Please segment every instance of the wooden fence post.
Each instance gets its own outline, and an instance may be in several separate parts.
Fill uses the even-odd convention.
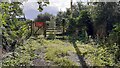
[[[46,23],[44,23],[44,38],[46,38]]]

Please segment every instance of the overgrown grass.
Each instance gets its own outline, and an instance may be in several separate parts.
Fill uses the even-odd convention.
[[[116,64],[115,63],[115,59],[114,61],[115,57],[114,53],[111,53],[109,48],[107,47],[97,47],[97,45],[85,44],[76,43],[79,48],[79,50],[80,50],[82,54],[80,54],[85,56],[85,59],[86,57],[89,62],[90,62],[91,66],[115,66]],[[95,46],[96,46],[96,47],[95,48]],[[115,53],[115,50],[114,51]]]
[[[28,43],[23,44],[25,45],[19,46],[17,47],[15,51],[16,52],[11,53],[3,60],[3,64],[1,65],[6,66],[17,66],[15,65],[19,66],[23,65],[21,66],[27,66],[25,65],[29,66],[32,65],[32,60],[38,56],[35,54],[34,53],[35,50],[39,49],[41,44],[37,43],[37,41],[33,39],[30,39],[26,41]],[[14,53],[14,57],[13,55]]]
[[[72,51],[75,52],[75,51],[71,44],[67,42],[68,43],[58,40],[51,40],[47,41],[49,40],[44,40],[44,45],[48,46],[47,47],[45,55],[45,59],[48,61],[52,61],[56,64],[54,65],[63,66],[73,66],[77,64],[67,58],[68,55],[69,57],[68,51]]]
[[[47,40],[39,38],[31,38],[25,42],[28,42],[26,43],[22,46],[20,46],[16,49],[14,54],[16,55],[13,58],[12,54],[8,56],[8,57],[3,60],[3,65],[7,66],[11,65],[9,66],[20,65],[32,65],[32,61],[33,59],[38,57],[35,53],[34,55],[34,51],[37,50],[38,50],[40,53],[43,46],[45,49],[45,54],[44,59],[49,62],[50,61],[54,63],[53,65],[58,66],[79,66],[76,63],[69,59],[68,60],[68,56],[70,56],[68,52],[71,51],[75,53],[76,53],[75,49],[72,44],[73,43],[67,42],[69,41],[53,40]],[[86,59],[86,63],[91,63],[88,65],[93,66],[114,66],[118,64],[115,64],[114,60],[115,56],[114,53],[116,50],[116,48],[112,48],[113,50],[113,51],[112,53],[108,47],[94,47],[98,45],[86,44],[82,44],[81,42],[77,41],[76,44],[78,47],[81,53],[80,55],[84,55],[84,56]],[[74,56],[73,58],[75,58]]]

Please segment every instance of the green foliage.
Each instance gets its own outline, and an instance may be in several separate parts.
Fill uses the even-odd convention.
[[[120,24],[118,23],[117,22],[114,26],[114,28],[110,35],[110,39],[112,40],[110,40],[113,44],[116,43],[120,45],[120,41],[119,43],[120,37]]]
[[[3,60],[3,64],[1,65],[6,66],[16,66],[17,65],[22,66],[31,65],[31,61],[30,61],[32,57],[31,58],[30,54],[25,54],[27,53],[23,54],[19,54],[21,55],[17,54],[16,57],[12,56],[7,58]]]
[[[90,14],[89,16],[88,11],[84,10],[80,11],[80,14],[78,18],[78,23],[76,24],[80,27],[84,26],[88,23],[90,23]]]
[[[57,16],[56,17],[56,26],[58,27],[62,26],[66,26],[68,23],[67,24],[68,20],[67,20],[69,16],[69,11],[67,15],[67,12],[60,12],[62,11],[58,12]],[[63,20],[64,18],[64,22],[63,24]]]
[[[36,39],[31,37],[31,38],[26,41],[27,43],[22,46],[18,46],[15,51],[14,54],[15,56],[12,55],[13,53],[4,59],[3,60],[3,64],[1,65],[6,66],[14,66],[18,65],[18,66],[22,65],[25,66],[29,66],[33,65],[32,60],[36,59],[34,58],[39,58],[39,56],[38,56],[34,53],[37,49],[38,52],[41,52],[41,48],[44,47],[45,47],[45,56],[46,62],[49,61],[55,62],[54,63],[54,65],[63,66],[76,66],[76,64],[74,62],[67,58],[68,55],[69,57],[68,51],[69,51],[73,50],[71,51],[75,52],[74,48],[72,46],[68,46],[67,45],[71,45],[70,43],[66,43],[68,44],[66,45],[65,46],[66,42],[65,42],[58,40],[46,40]],[[41,44],[42,43],[44,44]]]
[[[14,50],[15,49],[15,45],[18,44],[22,45],[21,44],[24,42],[22,40],[26,38],[26,36],[28,36],[29,31],[27,30],[28,28],[28,26],[25,21],[18,21],[20,20],[16,17],[19,16],[23,15],[22,10],[20,7],[21,3],[17,2],[9,3],[5,2],[7,3],[2,2],[4,3],[0,3],[0,5],[2,8],[2,13],[1,11],[2,15],[2,24],[1,28],[2,26],[3,36],[3,40],[4,38],[3,44],[3,48],[7,47],[8,45],[10,49],[11,47],[10,51],[11,49]]]
[[[41,2],[37,2],[39,6],[38,10],[41,12],[42,11],[44,6],[47,6],[49,4],[49,0],[48,2],[39,1]]]
[[[4,2],[0,3],[0,8],[1,6],[0,11],[1,9],[0,14],[2,14],[2,20],[1,18],[2,22],[2,26],[1,24],[3,30],[3,34],[4,38],[2,39],[4,39],[3,44],[4,48],[9,45],[11,47],[8,47],[14,50],[15,49],[15,45],[18,44],[22,45],[23,41],[24,40],[29,36],[30,32],[31,31],[28,31],[29,26],[28,25],[29,23],[24,21],[20,21],[17,17],[21,17],[19,16],[24,15],[21,8],[19,7],[23,4],[19,2],[6,3],[8,2]],[[42,7],[48,4],[50,2],[44,2],[44,4],[41,3],[43,2],[38,2],[39,6],[39,9],[44,9]]]
[[[114,13],[118,13],[116,12],[118,5],[118,3],[114,2],[113,3],[107,2],[108,3],[102,2],[100,3],[96,3],[95,5],[97,6],[94,7],[92,12],[94,12],[93,15],[93,19],[95,19],[95,21],[99,26],[99,24],[103,24],[105,21],[111,23],[116,20],[113,19],[115,19],[114,16],[115,18]],[[114,8],[115,7],[117,8]],[[94,16],[95,15],[97,16]]]
[[[43,22],[50,21],[50,18],[54,17],[52,16],[54,15],[47,13],[43,13],[45,14],[39,14],[35,20],[35,22]]]
[[[55,63],[52,65],[65,66],[77,66],[77,64],[66,57],[69,56],[70,56],[68,52],[69,51],[71,51],[75,53],[77,52],[75,50],[71,43],[67,42],[65,42],[58,40],[49,40],[34,38],[31,37],[30,39],[26,41],[27,43],[22,46],[20,46],[16,49],[14,53],[15,54],[14,58],[12,54],[8,57],[4,59],[3,60],[3,65],[6,66],[23,65],[27,65],[25,66],[33,65],[32,62],[32,61],[34,58],[38,58],[38,56],[33,52],[37,50],[37,51],[41,52],[41,48],[44,47],[45,47],[45,53],[44,51],[45,55],[44,57],[47,63],[48,60],[48,62],[50,61]],[[81,42],[77,41],[76,43],[79,48],[79,49],[81,53],[80,55],[84,55],[86,59],[90,64],[92,66],[117,66],[117,64],[115,64],[115,60],[114,62],[116,52],[117,52],[118,47],[115,45],[114,45],[110,47],[94,47],[95,45],[94,46],[89,44],[81,44]]]
[[[79,49],[81,53],[80,55],[84,55],[86,59],[87,61],[88,59],[88,64],[89,62],[91,66],[118,66],[118,64],[116,64],[114,58],[115,60],[115,55],[118,50],[118,47],[115,45],[110,46],[112,47],[108,46],[110,47],[105,47],[99,46],[101,47],[94,47],[98,45],[94,45],[94,46],[90,44],[81,44],[81,42],[77,41],[76,43],[79,48]],[[52,41],[45,41],[43,42],[46,47],[46,44],[48,48],[47,49],[45,55],[46,60],[50,61],[54,61],[57,65],[62,64],[59,66],[62,66],[63,60],[60,59],[62,58],[66,59],[67,58],[65,57],[70,55],[66,52],[71,51],[75,50],[71,48],[71,46],[70,47],[70,50],[69,47],[66,47],[60,44],[64,44],[63,42],[55,40]],[[71,44],[68,44],[70,45],[71,45]],[[65,62],[64,64],[66,64]],[[58,63],[60,64],[57,64]]]
[[[51,39],[55,39],[55,33],[54,32],[50,32],[48,37],[46,38]]]
[[[76,27],[76,22],[75,18],[70,18],[69,21],[69,26],[67,30],[68,31],[70,35],[74,33],[75,33]],[[71,31],[71,29],[72,29],[72,30]]]
[[[9,56],[4,59],[3,58],[3,62],[2,65],[5,66],[29,66],[33,65],[32,60],[38,57],[34,52],[36,50],[40,48],[40,44],[37,44],[37,41],[32,39],[29,39],[25,42],[27,43],[21,46],[18,46],[15,51],[14,53],[14,57],[12,52],[10,55],[7,55]]]
[[[99,47],[95,47],[98,45],[93,45],[95,46],[88,44],[82,44],[78,42],[76,43],[79,48],[80,52],[81,50],[81,55],[84,55],[86,59],[87,60],[88,60],[91,66],[117,66],[117,63],[116,65],[114,58],[115,60],[115,55],[117,51],[118,47],[115,46],[117,45],[113,45],[110,47],[105,47],[101,46]]]
[[[2,14],[0,12],[0,28],[2,25],[2,21],[1,23],[2,19]]]
[[[74,18],[70,18],[69,20],[69,24],[68,31],[70,36],[70,34],[73,35],[76,33],[78,34],[76,36],[76,38],[82,41],[87,41],[87,36],[88,38],[87,33],[88,32],[86,31],[91,30],[91,33],[93,29],[91,28],[92,29],[88,28],[93,26],[92,25],[91,21],[90,16],[87,10],[82,10],[81,9],[80,14],[78,17]],[[75,37],[74,35],[72,38]],[[71,29],[72,29],[72,30],[71,31]],[[79,33],[77,33],[77,32],[78,32]]]
[[[115,57],[116,62],[120,61],[120,24],[118,23],[117,22],[114,26],[114,29],[113,30],[109,35],[107,42],[109,45],[112,44],[112,45],[115,44],[118,48],[116,54],[115,52],[116,57],[116,59]],[[112,46],[110,49],[111,49],[114,47]],[[109,46],[109,47],[110,47],[111,46]],[[112,51],[113,50],[111,50],[111,51]]]
[[[47,45],[47,47],[45,55],[45,59],[48,61],[52,61],[56,64],[54,65],[63,66],[75,66],[76,64],[72,61],[68,59],[67,60],[67,56],[69,56],[68,51],[71,51],[71,49],[74,53],[74,48],[71,46],[67,46],[63,45],[66,43],[58,40],[49,41],[45,41],[44,39],[44,45]],[[71,45],[70,43],[69,45]]]
[[[119,61],[120,57],[120,25],[119,23],[115,24],[115,28],[112,31],[112,28],[115,22],[120,22],[119,17],[120,19],[120,13],[119,9],[120,5],[119,3],[108,3],[100,2],[102,3],[97,3],[93,5],[95,6],[85,6],[80,3],[76,4],[78,5],[73,5],[72,14],[70,10],[69,8],[67,11],[68,12],[59,12],[56,17],[56,24],[57,22],[58,26],[65,25],[65,26],[67,29],[69,35],[73,35],[68,37],[73,40],[71,41],[75,41],[75,38],[79,39],[82,41],[86,42],[88,38],[87,33],[88,29],[91,30],[92,30],[93,26],[92,28],[88,28],[88,24],[91,25],[92,25],[92,21],[93,19],[94,25],[94,32],[98,32],[96,31],[100,29],[98,29],[100,25],[104,25],[105,29],[102,29],[107,32],[113,31],[111,32],[107,38],[108,40],[103,43],[103,45],[99,45],[98,47],[93,47],[98,45],[91,45],[87,44],[82,46],[82,44],[80,43],[76,43],[81,53],[80,55],[84,55],[93,67],[94,66],[118,66],[120,63]],[[28,30],[28,24],[32,21],[19,21],[19,19],[15,16],[19,16],[23,15],[22,10],[20,7],[21,3],[17,2],[10,3],[4,2],[6,3],[0,3],[0,27],[2,28],[3,34],[3,47],[9,46],[9,47],[15,51],[13,52],[11,52],[7,57],[3,59],[3,66],[7,66],[24,65],[32,65],[32,60],[37,57],[36,56],[34,53],[34,52],[37,48],[40,52],[41,47],[45,47],[45,57],[46,61],[51,61],[55,63],[55,65],[62,66],[68,66],[77,65],[66,57],[69,56],[68,51],[76,52],[69,42],[70,47],[66,45],[65,42],[58,40],[43,40],[36,38],[28,40],[26,44],[23,45],[24,42],[26,37],[27,37],[30,32]],[[39,17],[34,21],[40,22],[44,22],[50,20],[50,17],[54,17],[50,14],[46,13],[45,14],[41,14],[37,16]],[[39,6],[38,10],[41,11],[43,10],[43,6],[48,6],[46,5],[50,3],[48,2],[37,2]],[[51,34],[50,37],[55,38],[55,36]],[[65,23],[63,23],[63,18],[64,20]],[[16,48],[12,48],[13,46]],[[90,11],[90,12],[88,11],[89,9]],[[91,16],[89,15],[90,13],[91,15]]]
[[[113,53],[112,55],[109,51],[108,53],[108,50],[105,48],[100,47],[99,49],[98,47],[98,52],[94,55],[98,56],[94,59],[99,59],[99,63],[102,65],[104,65],[107,66],[105,65],[111,66],[115,65],[114,58],[115,57]]]
[[[117,57],[117,58],[114,58],[114,60],[119,59],[119,52],[120,54],[119,50],[120,48],[119,46],[120,42],[119,44],[120,40],[119,42],[120,38],[119,40],[120,36],[119,38],[120,35],[119,30],[120,32],[119,28],[120,24],[119,26],[119,20],[120,22],[119,18],[120,14],[119,8],[120,10],[120,3],[116,2],[110,3],[112,2],[106,2],[108,3],[103,2],[99,3],[95,3],[93,7],[92,5],[91,11],[90,11],[92,19],[93,19],[94,25],[94,30],[96,31],[94,31],[96,35],[102,33],[100,34],[104,36],[101,38],[106,38],[101,40],[99,39],[98,41],[100,42],[105,41],[102,43],[104,46],[102,47],[107,46],[104,48],[108,48],[109,51],[114,51],[114,49],[111,49],[115,47],[114,45],[116,45],[118,47],[117,50],[118,51],[115,51],[113,55],[116,55]],[[101,25],[103,26],[101,29]],[[96,36],[98,39],[100,36],[99,37]],[[115,23],[118,22],[117,24]],[[115,24],[115,28],[114,26]],[[103,45],[99,45],[101,46]]]
[[[58,58],[60,59],[55,59],[55,63],[59,65],[57,66],[76,66],[75,63],[74,63],[69,60],[65,58]]]
[[[100,30],[100,26],[103,25],[104,26],[103,29],[106,33],[102,35],[105,35],[103,36],[107,35],[107,37],[112,30],[113,26],[115,22],[119,22],[118,19],[119,21],[118,17],[120,16],[119,9],[120,4],[116,2],[111,2],[113,3],[109,2],[105,3],[106,2],[100,2],[102,3],[97,3],[93,5],[95,6],[92,6],[91,11],[90,11],[92,19],[93,19],[94,25],[95,34],[97,34],[97,30],[98,32]]]

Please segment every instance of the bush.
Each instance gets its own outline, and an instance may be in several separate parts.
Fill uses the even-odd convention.
[[[120,23],[116,23],[114,26],[114,28],[112,32],[110,34],[108,40],[108,44],[117,44],[115,45],[119,48],[118,49],[115,55],[116,55],[116,62],[119,61],[120,61]]]
[[[31,66],[32,64],[32,60],[35,58],[37,58],[37,55],[33,52],[40,47],[38,46],[40,45],[35,44],[38,42],[32,39],[30,41],[29,38],[27,42],[26,40],[27,43],[23,45],[19,46],[15,49],[15,52],[13,52],[3,59],[2,67],[3,66]],[[14,53],[14,57],[13,55]]]

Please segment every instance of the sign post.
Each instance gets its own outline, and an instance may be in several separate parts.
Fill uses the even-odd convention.
[[[45,23],[43,22],[35,22],[35,27],[39,27],[38,28],[35,32],[35,35],[37,33],[39,29],[43,27],[44,29],[45,27]]]

